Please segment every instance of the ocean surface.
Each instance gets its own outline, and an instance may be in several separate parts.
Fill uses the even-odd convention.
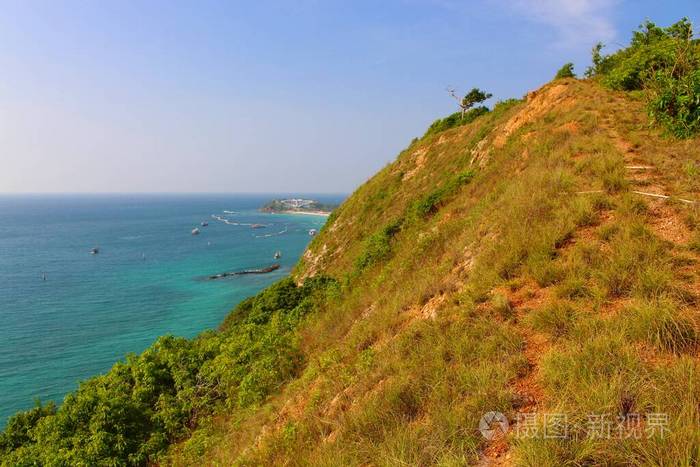
[[[9,415],[32,407],[34,398],[60,403],[66,393],[76,389],[79,381],[106,371],[127,353],[144,351],[160,334],[192,337],[206,329],[216,327],[238,302],[288,274],[310,240],[309,229],[322,227],[325,216],[267,214],[256,211],[262,204],[281,195],[38,195],[24,196],[4,195],[0,197],[0,427],[4,426]],[[213,281],[205,280],[206,276],[222,272],[269,266],[277,261],[282,268],[269,274],[239,276]],[[339,202],[342,197],[305,195],[324,202]],[[272,258],[277,249],[283,254],[279,261]],[[191,236],[192,229],[199,226],[201,235]],[[99,255],[90,255],[91,248],[99,246]],[[264,224],[264,228],[252,228],[250,224]]]

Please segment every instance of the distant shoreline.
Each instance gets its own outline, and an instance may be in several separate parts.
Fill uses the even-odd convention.
[[[289,199],[275,199],[269,202],[260,208],[260,211],[265,212],[281,214],[298,214],[328,217],[331,213],[339,205],[324,203],[311,199],[291,198]]]
[[[289,210],[287,211],[269,211],[270,214],[287,214],[306,215],[321,216],[325,217],[329,216],[332,212],[322,211],[301,211]]]

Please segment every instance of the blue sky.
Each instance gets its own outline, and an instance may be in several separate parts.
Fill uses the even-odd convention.
[[[520,0],[244,1],[5,1],[0,1],[0,192],[349,192],[390,161],[435,119],[456,110],[444,87],[450,85],[464,91],[475,85],[494,93],[494,100],[520,96],[548,81],[562,64],[573,60],[579,73],[588,65],[590,47],[599,39],[615,47],[627,42],[631,31],[647,18],[665,26],[685,15],[700,25],[699,0]]]

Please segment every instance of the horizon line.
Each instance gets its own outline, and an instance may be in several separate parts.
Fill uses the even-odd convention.
[[[347,196],[350,192],[315,192],[311,191],[305,192],[299,191],[243,192],[245,191],[235,192],[216,191],[210,192],[177,192],[173,191],[151,192],[136,191],[130,192],[126,191],[104,192],[4,192],[0,191],[0,196],[27,196],[56,195],[79,196],[83,195],[88,196],[130,195],[343,195]]]

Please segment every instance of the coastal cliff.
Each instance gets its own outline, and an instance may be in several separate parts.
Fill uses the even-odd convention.
[[[58,408],[41,405],[12,419],[0,440],[2,465],[38,464],[307,465],[623,465],[694,465],[700,460],[700,424],[700,332],[697,303],[700,298],[700,138],[695,134],[677,135],[651,114],[640,92],[628,92],[605,81],[618,69],[615,62],[589,79],[559,78],[520,99],[505,100],[469,119],[453,119],[415,141],[334,210],[289,277],[237,305],[219,329],[190,340],[164,336],[140,356],[131,356],[104,375],[88,380]]]

